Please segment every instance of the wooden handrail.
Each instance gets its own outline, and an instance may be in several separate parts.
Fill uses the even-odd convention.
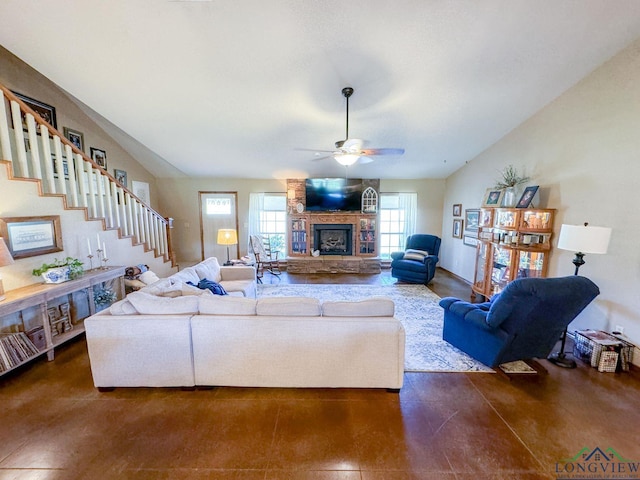
[[[89,218],[103,218],[107,227],[117,227],[122,235],[133,237],[166,259],[175,263],[171,239],[172,219],[166,218],[141,199],[70,141],[9,89],[0,84],[0,90],[3,103],[6,96],[10,107],[10,117],[17,122],[18,115],[16,105],[20,111],[20,116],[27,115],[28,133],[32,140],[34,135],[48,134],[48,138],[53,140],[55,148],[56,167],[60,170],[62,165],[62,159],[66,157],[69,170],[69,189],[65,185],[65,176],[59,172],[60,192],[66,196],[69,190],[73,207],[82,207],[87,210]],[[46,167],[54,157],[48,148],[49,142],[43,138],[42,153],[50,158],[40,159],[40,149],[37,144],[32,146],[31,168],[37,180],[42,181],[40,160]],[[13,157],[12,148],[7,145],[7,133],[10,128],[6,118],[0,118],[2,151]],[[30,178],[25,157],[25,148],[16,146],[17,160],[23,178]],[[89,179],[89,192],[85,192],[84,181],[87,174],[91,177],[94,173],[100,175],[97,192],[93,189],[93,183]],[[45,176],[50,193],[57,193],[51,170],[47,166]],[[24,137],[21,125],[13,125],[16,141]],[[77,186],[74,171],[77,162],[79,186]],[[108,179],[107,188],[103,190],[104,178]],[[124,209],[122,222],[120,216],[120,208]],[[123,196],[122,204],[114,199]],[[91,201],[91,205],[87,205],[87,193]],[[83,203],[78,206],[78,194]],[[8,158],[12,164],[16,163],[12,158]]]
[[[25,103],[10,90],[0,84],[0,89],[9,100],[17,102],[25,113],[29,113],[34,116],[34,118],[38,124],[43,125],[49,130],[50,135],[53,134],[57,135],[65,146],[70,146],[73,152],[82,156],[84,160],[92,164],[93,167],[98,169],[113,182],[119,185],[140,203],[150,210],[156,215],[161,218],[165,218],[149,205],[139,198],[130,190],[125,186],[121,184],[106,170],[98,164],[84,152],[71,142],[59,131],[46,121],[35,111]]]

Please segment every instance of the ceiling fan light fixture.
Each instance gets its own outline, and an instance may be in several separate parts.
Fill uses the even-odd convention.
[[[342,154],[338,154],[334,155],[334,159],[339,163],[344,166],[350,166],[357,162],[360,157],[360,155],[352,154],[346,154],[340,153]]]

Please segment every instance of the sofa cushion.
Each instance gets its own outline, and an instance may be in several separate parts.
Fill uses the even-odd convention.
[[[130,293],[126,298],[140,314],[166,315],[167,314],[194,314],[198,312],[198,296],[181,296],[173,298],[153,295],[142,291]]]
[[[429,255],[429,252],[423,250],[413,249],[407,249],[404,254],[403,258],[406,259],[411,260],[415,260],[421,262],[423,262],[425,257]]]
[[[132,304],[125,298],[125,299],[116,302],[111,305],[109,309],[109,313],[114,316],[123,315],[134,315],[139,313]]]
[[[193,282],[197,284],[200,279],[194,267],[188,267],[175,273],[169,277],[172,283],[180,282],[185,283],[189,281]]]
[[[256,300],[242,297],[222,296],[209,295],[199,298],[199,314],[224,315],[256,315]]]
[[[257,315],[268,316],[321,316],[321,310],[320,302],[318,299],[305,297],[273,297],[271,298],[262,298],[257,301],[256,310]]]
[[[195,271],[199,278],[200,279],[209,279],[217,283],[219,283],[221,279],[220,268],[217,258],[211,257],[207,259],[194,266]]]
[[[247,297],[256,298],[256,288],[255,281],[245,280],[240,280],[224,281],[219,282],[225,290],[231,295],[235,293]]]
[[[392,317],[394,314],[394,301],[387,297],[372,297],[372,298],[356,301],[325,301],[322,305],[322,315],[336,317]]]

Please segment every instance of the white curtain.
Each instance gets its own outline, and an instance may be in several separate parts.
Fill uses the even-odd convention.
[[[249,219],[247,243],[247,250],[251,256],[252,254],[249,242],[250,235],[261,235],[260,215],[264,208],[264,193],[250,193],[249,204]]]
[[[405,214],[404,237],[403,242],[406,242],[406,238],[410,235],[416,233],[417,217],[417,193],[398,193],[399,202],[398,205],[400,210],[404,210]]]

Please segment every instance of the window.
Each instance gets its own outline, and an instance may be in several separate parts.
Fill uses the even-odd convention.
[[[416,217],[417,197],[417,193],[380,193],[380,257],[384,259],[390,259],[392,252],[404,250],[406,243],[406,238],[415,231]]]
[[[270,246],[273,253],[280,252],[280,258],[286,255],[286,215],[287,201],[285,193],[258,193],[250,195],[250,234],[261,236],[269,239]]]

